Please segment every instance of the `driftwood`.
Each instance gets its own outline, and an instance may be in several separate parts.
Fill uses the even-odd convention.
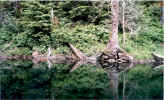
[[[78,60],[82,60],[86,59],[86,57],[84,53],[83,53],[72,45],[72,44],[69,43],[69,46],[75,55],[75,57],[76,55]]]

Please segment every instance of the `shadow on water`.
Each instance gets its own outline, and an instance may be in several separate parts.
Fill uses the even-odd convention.
[[[35,64],[31,61],[26,60],[20,61],[11,61],[7,60],[0,63],[0,81],[1,85],[0,89],[1,99],[13,99],[54,99],[112,99],[130,100],[148,99],[146,100],[160,99],[162,100],[162,89],[163,85],[162,80],[163,75],[162,71],[157,69],[153,69],[150,65],[135,65],[135,67],[131,64],[122,64],[122,65],[115,63],[107,65],[109,66],[94,65],[88,64],[81,62],[71,63],[65,64],[67,63],[60,63],[56,64],[52,62],[50,70],[47,63],[43,63]]]

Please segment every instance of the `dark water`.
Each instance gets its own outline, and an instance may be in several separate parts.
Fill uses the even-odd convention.
[[[58,100],[65,99],[76,99],[74,100],[81,99],[108,99],[135,100],[163,100],[163,73],[161,69],[154,69],[149,65],[136,65],[132,68],[128,70],[124,70],[117,73],[111,73],[110,69],[106,68],[99,67],[87,64],[83,65],[80,65],[77,69],[72,72],[70,72],[74,64],[52,64],[50,69],[46,63],[35,64],[31,61],[22,61],[5,61],[0,63],[0,89],[1,99],[10,100],[17,99],[22,100],[26,99],[33,100],[38,99],[36,100],[45,99],[60,99]],[[118,79],[115,79],[115,76],[118,76]]]

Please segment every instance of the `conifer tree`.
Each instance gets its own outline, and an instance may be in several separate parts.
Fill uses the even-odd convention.
[[[17,23],[19,26],[19,28],[23,30],[20,30],[20,34],[18,35],[16,39],[20,46],[26,46],[31,47],[33,46],[43,44],[41,45],[46,45],[50,44],[51,32],[51,20],[50,16],[51,4],[50,2],[40,1],[35,1],[31,2],[21,2],[22,10],[21,17],[17,19]]]

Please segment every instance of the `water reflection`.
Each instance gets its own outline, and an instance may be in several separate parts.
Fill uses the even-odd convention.
[[[150,66],[144,65],[136,65],[132,67],[132,64],[125,64],[121,65],[117,64],[107,67],[106,65],[105,67],[98,64],[96,65],[89,64],[85,61],[81,61],[73,63],[69,62],[67,65],[65,62],[58,63],[60,62],[55,62],[51,61],[51,68],[49,69],[46,62],[35,64],[31,61],[5,61],[0,63],[1,69],[0,68],[1,86],[1,99],[59,99],[114,99],[120,99],[124,98],[125,100],[138,99],[161,99],[163,94],[162,93],[162,72],[159,70],[153,70]]]
[[[124,63],[112,62],[114,63],[110,62],[106,62],[102,64],[101,63],[102,69],[103,67],[105,71],[106,71],[110,81],[110,88],[112,89],[113,99],[118,100],[119,98],[118,88],[119,84],[119,75],[121,72],[125,72],[131,68],[132,68],[133,64],[134,63]],[[124,89],[125,88],[125,84],[123,88]]]

